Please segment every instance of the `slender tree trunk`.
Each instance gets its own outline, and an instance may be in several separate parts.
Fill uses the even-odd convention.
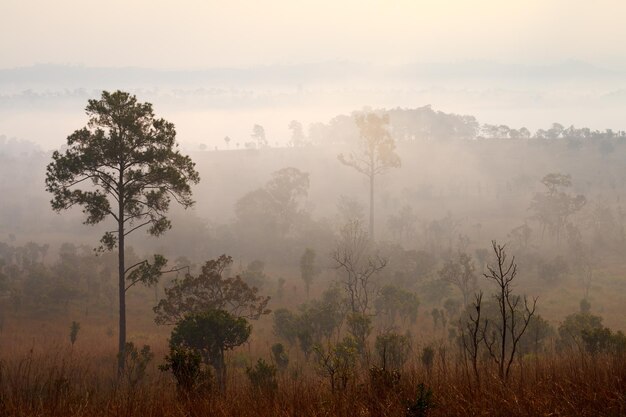
[[[125,284],[125,247],[124,224],[124,207],[123,184],[123,169],[120,169],[119,189],[118,222],[118,270],[119,312],[119,335],[118,358],[118,377],[124,369],[125,362],[126,332],[126,319],[125,296],[126,291]]]
[[[118,375],[124,370],[124,358],[126,342],[126,325],[125,292],[125,268],[124,237],[124,231],[122,222],[120,222],[119,229],[118,253],[119,275],[119,335],[118,358]]]
[[[220,349],[220,356],[218,360],[218,365],[216,371],[219,389],[223,392],[225,391],[226,379],[226,371],[224,355],[224,351]]]
[[[501,338],[501,351],[499,367],[499,374],[501,379],[504,379],[505,360],[506,348],[507,326],[508,321],[507,316],[505,301],[505,289],[506,288],[502,287],[501,294],[502,299],[500,300],[501,306],[502,331]],[[501,268],[500,269],[501,277],[503,274]]]
[[[370,211],[369,228],[369,232],[370,238],[373,242],[374,238],[374,175],[372,172],[369,176],[370,182]]]

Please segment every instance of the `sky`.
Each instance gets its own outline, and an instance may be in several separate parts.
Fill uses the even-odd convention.
[[[235,67],[343,60],[377,64],[400,64],[414,62],[450,62],[470,60],[489,60],[511,63],[549,63],[575,59],[613,68],[626,68],[626,26],[622,21],[626,11],[626,2],[613,0],[578,1],[568,0],[432,0],[299,0],[250,1],[178,0],[106,0],[0,0],[0,69],[47,63],[115,67],[188,68]]]
[[[512,127],[544,128],[555,122],[600,129],[626,130],[626,26],[622,21],[626,13],[626,2],[614,0],[291,0],[244,1],[240,0],[0,0],[0,134],[32,141],[47,149],[56,149],[72,131],[85,123],[84,107],[87,99],[97,97],[103,89],[126,89],[153,103],[158,113],[176,123],[181,143],[191,146],[222,146],[224,135],[245,143],[254,124],[261,123],[276,142],[286,143],[290,133],[287,126],[293,118],[306,125],[366,107],[377,108],[433,106],[438,111],[475,115],[481,123],[506,124]]]

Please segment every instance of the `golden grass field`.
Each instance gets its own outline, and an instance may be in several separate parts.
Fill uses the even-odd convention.
[[[231,352],[227,386],[224,392],[214,390],[189,397],[178,393],[172,376],[157,369],[166,352],[167,329],[153,333],[133,331],[136,344],[152,344],[155,355],[144,378],[134,385],[128,383],[124,377],[117,379],[115,372],[115,336],[106,334],[107,320],[92,315],[84,324],[76,344],[72,347],[67,338],[65,326],[45,326],[41,320],[24,320],[5,323],[2,335],[0,378],[0,415],[13,416],[237,416],[316,416],[381,416],[626,416],[626,356],[593,356],[575,351],[560,355],[553,354],[537,357],[528,357],[517,359],[511,379],[505,385],[498,377],[496,371],[485,361],[481,368],[481,383],[478,387],[450,345],[443,353],[438,349],[432,369],[421,366],[418,353],[414,354],[400,374],[399,382],[389,385],[371,380],[365,366],[359,366],[345,390],[331,392],[329,382],[300,356],[294,355],[289,369],[279,374],[277,391],[260,391],[252,387],[243,369],[235,365]],[[421,382],[432,392],[432,400],[422,414],[407,414],[407,408],[416,400]],[[268,349],[259,340],[238,349],[252,357],[267,356]]]

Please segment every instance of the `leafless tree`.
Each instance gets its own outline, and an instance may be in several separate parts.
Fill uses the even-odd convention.
[[[505,249],[505,245],[500,245],[494,240],[492,246],[496,260],[495,265],[487,265],[488,273],[483,274],[486,278],[493,281],[497,286],[495,297],[498,307],[498,317],[492,326],[487,326],[483,334],[483,341],[490,355],[498,367],[499,375],[502,380],[507,381],[519,342],[526,330],[531,319],[535,313],[537,298],[533,298],[530,303],[527,298],[513,294],[513,282],[517,275],[517,266],[514,256],[509,262]]]
[[[481,321],[481,313],[483,293],[481,292],[476,294],[466,321],[461,323],[461,340],[464,350],[464,354],[469,356],[471,360],[474,375],[477,385],[480,386],[480,379],[478,367],[479,348],[485,337],[487,323],[486,319]]]
[[[343,229],[336,248],[331,255],[337,268],[344,273],[340,283],[344,287],[349,299],[351,311],[356,313],[366,314],[370,308],[376,288],[372,278],[387,265],[387,259],[372,253],[371,244],[368,233],[364,231],[358,221],[354,221],[347,224]]]

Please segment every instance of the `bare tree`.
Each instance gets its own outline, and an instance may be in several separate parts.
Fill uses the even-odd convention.
[[[484,341],[484,337],[486,332],[487,320],[481,320],[481,313],[483,293],[481,292],[476,294],[466,321],[461,324],[461,340],[464,350],[465,355],[469,355],[472,363],[472,367],[477,386],[480,386],[480,378],[478,368],[478,360],[480,344]],[[474,309],[475,314],[471,313]]]
[[[490,355],[498,367],[500,378],[506,381],[509,375],[511,366],[520,340],[527,328],[531,319],[535,313],[537,298],[532,299],[530,304],[526,296],[522,297],[513,294],[513,288],[512,284],[517,275],[517,266],[514,256],[509,263],[505,249],[505,245],[500,245],[494,240],[492,246],[496,259],[496,264],[492,266],[487,265],[488,273],[483,276],[497,284],[497,290],[495,297],[498,308],[498,319],[493,325],[490,333],[487,329],[483,334],[483,339]],[[523,306],[520,304],[523,299]]]
[[[371,279],[387,265],[388,259],[372,254],[371,243],[368,234],[362,228],[358,221],[354,221],[347,224],[342,230],[341,237],[332,255],[338,269],[342,270],[344,274],[341,283],[347,293],[352,313],[366,314],[370,308],[372,299],[375,292],[375,286]]]

